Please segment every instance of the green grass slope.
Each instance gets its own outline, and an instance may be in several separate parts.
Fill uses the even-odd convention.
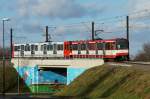
[[[75,81],[73,82],[68,86],[64,88],[61,92],[57,93],[56,94],[56,95],[61,96],[74,96],[79,98],[100,99],[150,99],[150,72],[146,71],[144,71],[130,67],[122,67],[104,66],[98,66],[100,67],[95,67],[88,70],[82,74],[82,75],[75,79]]]

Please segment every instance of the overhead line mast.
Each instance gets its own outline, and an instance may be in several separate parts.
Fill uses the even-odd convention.
[[[48,26],[46,26],[46,37],[45,42],[49,42],[48,35]]]
[[[92,22],[92,40],[95,40],[95,31],[94,26],[94,22]]]
[[[130,52],[129,54],[130,48],[130,47],[129,43],[130,45],[129,40],[129,16],[127,16],[126,19],[126,31],[127,35],[125,36],[127,36],[128,46],[128,56],[127,57],[129,62],[130,58]]]

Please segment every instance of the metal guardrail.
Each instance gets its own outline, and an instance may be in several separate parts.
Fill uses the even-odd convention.
[[[122,62],[106,62],[107,64],[115,66],[125,66],[129,67],[133,65],[141,65],[150,66],[150,62],[137,62],[133,61],[135,62],[131,61],[126,61]]]
[[[124,63],[129,64],[133,64],[146,65],[150,65],[150,62],[141,62],[143,61],[139,62],[133,61],[129,61],[127,62],[122,62]]]

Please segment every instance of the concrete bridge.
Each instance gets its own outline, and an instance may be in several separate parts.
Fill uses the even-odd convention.
[[[11,60],[13,64],[14,62],[14,66],[20,76],[21,77],[23,78],[26,84],[31,90],[31,92],[36,93],[40,92],[39,93],[43,92],[50,93],[56,89],[52,89],[52,87],[48,87],[55,84],[66,85],[70,84],[72,81],[80,75],[86,70],[92,67],[99,66],[104,64],[104,61],[101,59],[35,59],[19,58],[15,58]]]
[[[104,64],[104,63],[103,59],[29,59],[19,58],[16,58],[12,59],[12,64],[13,62],[15,66],[33,66],[38,65],[40,67],[55,67],[57,68],[62,67],[66,68],[67,67],[73,67],[78,68],[82,67],[89,68],[96,66],[98,66]]]

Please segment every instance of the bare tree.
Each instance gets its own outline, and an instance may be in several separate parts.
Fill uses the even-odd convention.
[[[5,53],[4,56],[5,54],[5,58],[10,58],[10,49],[11,48],[7,47],[5,49]],[[4,58],[3,57],[3,49],[0,45],[0,59]]]
[[[149,43],[145,43],[143,46],[142,52],[141,50],[137,55],[136,55],[134,60],[139,61],[150,61],[150,41]]]

